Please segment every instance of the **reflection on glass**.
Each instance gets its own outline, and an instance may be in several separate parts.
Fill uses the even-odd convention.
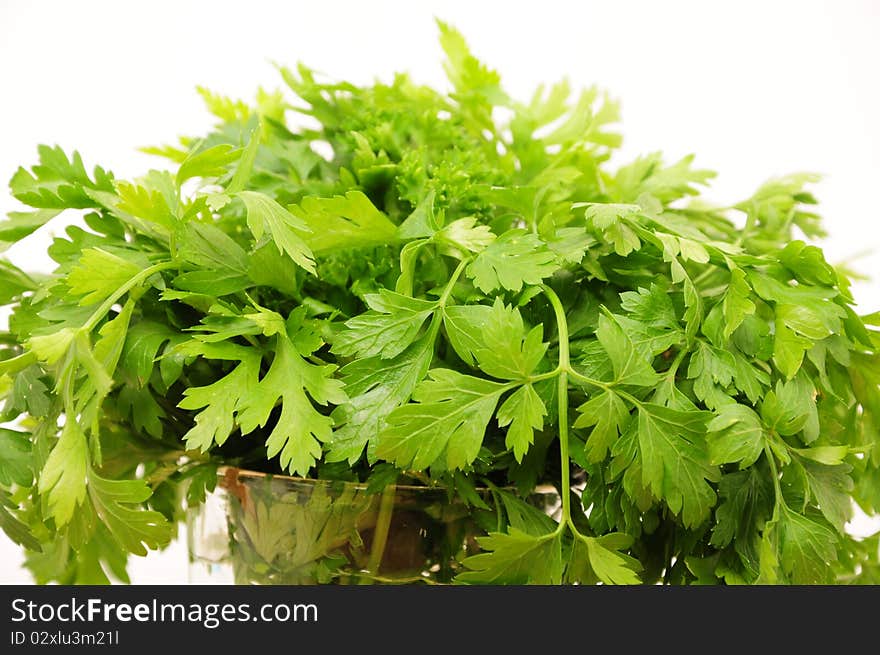
[[[496,527],[493,493],[488,490],[479,490],[485,509],[466,504],[439,488],[391,485],[378,492],[368,491],[366,485],[273,476],[230,468],[222,471],[217,490],[188,515],[190,583],[282,584],[362,584],[449,583],[462,568],[461,560],[480,551],[477,538]],[[528,503],[551,515],[559,503],[555,490],[531,494]]]

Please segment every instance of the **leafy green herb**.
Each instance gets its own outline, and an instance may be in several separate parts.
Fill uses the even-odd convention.
[[[700,195],[714,173],[695,168],[690,156],[670,165],[656,152],[614,169],[617,104],[593,87],[573,96],[567,82],[540,89],[525,103],[508,96],[497,73],[476,59],[457,30],[439,24],[451,92],[424,87],[403,74],[368,86],[319,81],[306,66],[279,70],[293,97],[262,91],[253,105],[199,89],[218,124],[206,135],[146,151],[171,159],[170,169],[125,182],[54,145],[38,147],[38,164],[14,173],[10,193],[28,208],[0,224],[0,246],[5,249],[71,209],[83,213],[83,225],[67,228],[48,249],[56,270],[44,275],[0,261],[0,298],[11,314],[0,344],[0,392],[9,429],[0,430],[0,528],[30,552],[28,562],[38,582],[126,581],[125,558],[165,545],[187,504],[203,503],[219,464],[314,478],[365,482],[371,492],[395,481],[443,488],[479,513],[487,532],[458,568],[458,583],[811,583],[876,581],[877,538],[857,539],[846,531],[855,505],[871,516],[880,512],[880,335],[877,316],[858,317],[847,279],[811,241],[823,236],[809,173],[772,180],[734,207],[715,207]],[[302,579],[332,580],[340,548],[360,510],[341,518],[319,494],[308,507],[276,512],[267,502],[241,508],[253,566],[302,569]],[[556,486],[562,503],[554,520],[521,498],[544,483]],[[307,114],[313,127],[297,127],[289,113]]]

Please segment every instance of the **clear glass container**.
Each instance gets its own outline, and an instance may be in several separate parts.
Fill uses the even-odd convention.
[[[217,487],[201,506],[191,509],[187,518],[190,582],[201,584],[366,584],[449,583],[462,568],[461,560],[480,551],[477,538],[496,526],[496,512],[468,505],[439,488],[392,485],[377,493],[367,491],[366,485],[275,476],[232,468],[221,469]],[[551,516],[559,507],[559,496],[553,489],[533,493],[526,501]],[[490,506],[493,495],[487,490],[478,492]]]

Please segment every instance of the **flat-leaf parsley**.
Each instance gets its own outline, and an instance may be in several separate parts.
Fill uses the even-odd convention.
[[[28,565],[39,582],[104,582],[109,574],[125,580],[126,557],[166,546],[185,505],[203,502],[219,464],[332,480],[358,480],[378,489],[391,480],[438,486],[488,511],[475,488],[492,488],[498,516],[456,579],[462,583],[784,583],[879,582],[878,537],[856,538],[845,531],[855,503],[870,516],[880,510],[880,317],[858,317],[845,272],[829,264],[814,240],[823,236],[810,188],[816,177],[800,174],[773,180],[733,207],[715,207],[699,196],[713,173],[695,167],[692,156],[670,164],[654,153],[614,169],[608,159],[619,144],[617,103],[593,87],[574,94],[566,81],[538,90],[527,103],[509,97],[495,72],[474,58],[458,31],[439,24],[450,92],[423,87],[404,74],[366,86],[323,80],[306,66],[280,72],[294,97],[261,91],[254,106],[200,90],[218,123],[206,136],[146,150],[170,159],[174,167],[124,182],[100,166],[89,172],[78,153],[40,145],[38,163],[13,175],[10,193],[29,208],[0,223],[0,239],[5,249],[72,209],[84,219],[55,238],[48,252],[58,267],[46,276],[0,261],[0,297],[11,313],[0,343],[0,390],[5,398],[0,435],[0,528],[28,550]],[[516,498],[548,482],[564,492],[557,521]]]

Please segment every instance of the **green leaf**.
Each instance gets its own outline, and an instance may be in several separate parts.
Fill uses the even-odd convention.
[[[423,240],[412,241],[403,246],[400,252],[400,275],[395,285],[395,291],[402,295],[409,296],[413,296],[413,285],[416,273],[416,269],[420,255],[424,246],[428,244],[428,240],[422,239]]]
[[[174,278],[172,285],[177,289],[219,298],[226,295],[235,294],[254,286],[250,277],[242,273],[221,269],[219,270],[202,270],[185,273]]]
[[[50,410],[52,399],[47,385],[43,379],[44,373],[39,366],[34,365],[26,368],[16,373],[13,383],[12,390],[4,410],[12,415],[16,412],[21,413],[27,412],[31,417],[40,418],[47,416]]]
[[[596,236],[605,242],[612,245],[615,253],[623,258],[641,248],[641,241],[636,231],[626,222],[641,211],[641,207],[634,205],[587,203],[585,213],[586,223]],[[577,203],[575,207],[582,205]]]
[[[123,213],[168,228],[180,220],[177,215],[179,200],[178,190],[174,178],[167,172],[151,171],[137,183],[120,181],[116,182],[116,193],[119,199],[115,202],[102,203],[111,207],[117,215]]]
[[[468,571],[459,574],[455,579],[459,582],[473,584],[558,584],[562,581],[563,567],[560,537],[554,533],[541,536],[530,535],[512,527],[508,534],[494,532],[485,537],[478,538],[481,547],[488,552],[467,557],[463,562]]]
[[[260,130],[259,127],[251,132],[247,145],[241,155],[234,174],[226,188],[226,194],[235,194],[245,189],[246,185],[250,178],[260,143]]]
[[[310,229],[307,223],[296,217],[270,197],[263,193],[251,191],[241,191],[237,195],[245,204],[247,212],[247,226],[259,243],[263,235],[267,231],[280,253],[285,253],[302,268],[315,275],[313,254],[303,237]]]
[[[398,238],[403,240],[429,238],[433,236],[441,227],[438,223],[434,210],[435,193],[432,190],[425,195],[414,209],[399,226],[397,234]]]
[[[304,277],[302,272],[290,258],[279,253],[277,249],[270,243],[257,248],[248,255],[247,266],[247,274],[256,285],[271,287],[287,295],[296,296],[300,294],[300,280]]]
[[[683,261],[691,261],[703,264],[708,263],[710,259],[709,255],[705,248],[699,243],[693,240],[681,237],[679,240],[680,254]]]
[[[846,446],[819,446],[805,449],[793,449],[801,456],[818,463],[833,466],[842,463],[844,459],[849,453],[850,449]]]
[[[520,291],[524,285],[538,285],[545,278],[553,274],[557,268],[556,257],[537,236],[524,230],[514,229],[502,234],[475,258],[467,269],[467,273],[482,292],[488,293],[501,288],[516,292]]]
[[[737,267],[731,269],[731,275],[729,285],[722,301],[723,313],[725,321],[723,332],[725,338],[730,338],[733,333],[742,324],[746,317],[755,313],[756,307],[750,298],[751,288],[748,283],[744,272]]]
[[[792,379],[800,369],[804,354],[813,344],[810,340],[797,335],[794,331],[788,328],[782,321],[777,319],[774,340],[773,360],[780,372],[788,379]]]
[[[142,320],[130,326],[127,332],[121,359],[123,367],[133,376],[138,386],[143,386],[148,382],[153,371],[157,356],[162,345],[179,335],[167,325],[163,323]]]
[[[508,448],[513,450],[517,462],[521,462],[523,457],[530,447],[534,440],[534,431],[543,429],[544,423],[544,416],[548,415],[545,405],[534,389],[531,384],[525,384],[515,391],[499,408],[497,416],[499,427],[509,427],[506,435],[505,444]]]
[[[0,485],[8,487],[14,484],[24,487],[30,486],[33,479],[31,445],[28,434],[19,432],[4,428],[0,428]]]
[[[698,191],[694,185],[704,185],[716,174],[712,171],[691,168],[695,155],[687,155],[673,165],[664,166],[661,153],[653,153],[638,158],[632,163],[619,169],[615,177],[618,195],[621,200],[628,201],[637,199],[645,193],[664,203],[669,203],[689,195],[697,195]]]
[[[579,536],[574,540],[565,576],[567,581],[591,584],[597,581],[610,585],[628,585],[641,584],[637,572],[642,567],[637,560],[620,552],[630,547],[632,540],[629,536],[621,533],[612,533],[598,538]]]
[[[854,486],[850,474],[852,468],[848,465],[839,463],[831,465],[812,460],[805,457],[800,457],[795,460],[800,466],[807,480],[810,496],[814,499],[820,510],[830,524],[834,526],[841,535],[845,534],[845,526],[853,516],[853,506],[851,495]],[[799,451],[802,455],[807,451]]]
[[[780,565],[784,572],[789,576],[792,583],[802,585],[830,583],[833,577],[833,565],[837,560],[837,538],[833,530],[818,521],[804,516],[781,504],[778,518]]]
[[[429,379],[419,384],[413,396],[414,402],[395,409],[387,418],[387,427],[378,435],[377,456],[394,463],[401,469],[413,468],[427,469],[445,455],[445,465],[450,469],[461,468],[473,462],[479,452],[487,425],[494,412],[499,399],[508,386],[487,380],[464,375],[448,369],[434,369],[429,372]]]
[[[730,402],[730,397],[725,389],[730,386],[737,373],[736,362],[733,355],[729,351],[720,349],[703,342],[698,342],[695,352],[691,356],[688,368],[688,378],[694,380],[694,394],[711,409],[717,409],[722,405]]]
[[[484,348],[484,340],[482,335],[493,313],[493,307],[485,305],[479,304],[475,305],[453,305],[444,307],[443,314],[443,324],[450,343],[457,354],[464,362],[473,367],[476,363],[475,354],[477,350]]]
[[[203,150],[191,152],[180,166],[175,180],[179,186],[187,180],[194,177],[208,178],[221,176],[225,174],[229,165],[240,158],[242,154],[242,150],[228,144],[219,144]]]
[[[113,376],[122,353],[129,324],[134,307],[134,300],[128,300],[119,313],[98,330],[99,337],[91,349],[84,334],[80,332],[76,346],[77,360],[89,376],[75,393],[77,403],[80,408],[79,421],[84,425],[88,425],[93,435],[99,432],[99,417],[101,406],[114,384]],[[69,406],[66,411],[70,412]]]
[[[816,246],[808,245],[800,240],[792,240],[777,255],[779,261],[784,265],[803,283],[816,286],[826,286],[833,287],[837,280],[837,275],[833,267],[828,264],[821,249]]]
[[[177,248],[177,254],[180,259],[193,265],[215,271],[229,270],[240,273],[246,273],[248,268],[248,259],[245,250],[222,230],[212,224],[190,222],[184,225],[178,239]]]
[[[0,529],[15,543],[32,551],[39,552],[42,550],[42,545],[33,535],[29,527],[15,516],[14,511],[17,507],[11,500],[8,493],[4,490],[0,488]]]
[[[501,103],[504,99],[503,93],[500,88],[500,79],[497,73],[491,70],[478,61],[471,53],[462,35],[454,28],[438,20],[437,24],[440,32],[440,43],[447,57],[443,65],[448,78],[457,92],[466,98],[475,95],[492,103]]]
[[[81,296],[80,305],[89,305],[99,303],[113,294],[146,267],[101,249],[93,248],[84,251],[76,266],[71,270],[67,277],[67,284],[74,295]]]
[[[492,487],[493,494],[500,498],[507,521],[510,527],[534,536],[542,536],[556,529],[558,525],[555,520],[540,508],[519,497],[512,492]]]
[[[585,207],[585,218],[589,226],[599,230],[604,230],[617,223],[622,219],[634,217],[641,213],[642,209],[639,205],[631,204],[603,203],[576,203],[572,208]]]
[[[426,376],[433,354],[433,340],[426,335],[414,343],[403,352],[393,359],[374,357],[361,358],[343,367],[340,373],[350,400],[336,409],[331,416],[339,427],[335,431],[327,444],[329,461],[347,461],[353,465],[368,443],[376,444],[377,437],[385,427],[385,419],[392,410],[409,400],[416,386]]]
[[[780,303],[776,307],[777,325],[781,323],[797,334],[814,341],[822,339],[836,333],[839,329],[840,324],[836,316],[816,313],[808,306]]]
[[[452,222],[447,225],[435,234],[434,238],[469,252],[481,252],[495,241],[496,236],[487,225],[478,225],[476,217],[465,217]]]
[[[595,239],[582,227],[566,227],[558,229],[546,239],[547,246],[565,263],[580,264],[583,260],[588,249],[596,243]]]
[[[86,479],[88,464],[88,446],[85,434],[74,420],[67,420],[63,426],[60,437],[51,452],[39,476],[39,493],[47,499],[48,514],[54,519],[57,526],[62,526],[70,522],[77,507],[84,501],[86,494]]]
[[[737,553],[748,569],[757,574],[759,566],[759,553],[760,531],[771,514],[773,506],[773,489],[769,476],[764,475],[758,467],[750,467],[744,470],[723,475],[719,483],[719,494],[722,501],[715,510],[715,524],[713,528],[710,543],[714,546],[723,548],[733,543]]]
[[[426,319],[431,316],[438,306],[436,302],[421,300],[405,296],[383,289],[377,294],[368,294],[363,298],[370,310],[347,321],[345,325],[346,329],[337,334],[333,343],[333,351],[342,356],[370,357],[378,355],[385,359],[396,357],[415,341]]]
[[[65,327],[51,334],[35,336],[31,337],[27,342],[28,347],[36,356],[39,360],[48,364],[53,364],[66,354],[77,333],[76,329],[69,327]]]
[[[4,252],[12,245],[22,240],[53,219],[60,213],[62,209],[40,209],[32,212],[9,212],[7,220],[0,221],[0,252]]]
[[[313,339],[299,341],[294,331],[301,329],[302,311],[290,315],[287,331],[277,334],[272,365],[263,377],[259,378],[261,359],[258,354],[241,348],[230,348],[228,343],[200,345],[193,350],[207,357],[241,361],[230,373],[208,386],[187,388],[179,406],[184,409],[203,409],[196,417],[196,424],[185,436],[188,449],[200,448],[204,452],[214,443],[222,446],[237,423],[243,436],[268,425],[273,411],[280,400],[281,410],[266,440],[268,458],[280,453],[280,466],[294,473],[305,476],[321,452],[321,442],[329,440],[333,423],[331,418],[317,411],[311,402],[340,404],[347,400],[341,381],[331,378],[336,365],[317,365],[304,360],[320,345]],[[297,350],[297,343],[305,347],[302,352]]]
[[[599,316],[599,323],[596,333],[599,342],[602,346],[611,362],[614,370],[614,383],[622,385],[645,386],[655,386],[659,380],[659,376],[654,370],[649,359],[635,347],[632,341],[614,318],[603,314]]]
[[[709,512],[717,498],[709,482],[716,482],[719,478],[718,470],[710,463],[705,440],[706,423],[711,416],[708,412],[696,411],[684,412],[649,403],[639,405],[638,418],[638,440],[644,483],[654,495],[665,500],[671,511],[676,514],[680,514],[685,527],[695,527],[708,518]]]
[[[116,480],[106,479],[89,469],[88,478],[88,492],[96,514],[107,527],[112,535],[126,551],[145,556],[148,549],[157,549],[168,544],[171,537],[171,526],[161,513],[139,507],[153,495],[150,489],[143,480]]]
[[[510,380],[524,380],[538,367],[547,349],[547,345],[542,340],[543,333],[542,326],[537,326],[526,333],[521,314],[517,308],[505,306],[499,297],[495,302],[479,332],[473,336],[479,342],[473,353],[480,368],[493,377]]]
[[[162,419],[166,416],[166,412],[159,405],[148,387],[141,387],[126,385],[120,389],[116,398],[116,407],[122,416],[130,418],[136,431],[145,433],[157,438],[161,437],[163,429]]]
[[[761,454],[766,442],[763,426],[759,417],[752,409],[744,405],[732,403],[721,406],[714,417],[707,425],[708,434],[707,436],[711,465],[739,462],[742,469],[752,466]]]
[[[668,288],[656,283],[647,288],[641,287],[636,291],[628,291],[620,294],[621,309],[627,312],[626,317],[636,322],[646,326],[645,333],[673,331],[671,332],[681,332],[681,325]]]
[[[5,305],[10,303],[14,300],[20,298],[22,293],[29,291],[35,291],[37,288],[37,283],[28,275],[12,264],[6,261],[0,260],[0,305]]]
[[[227,440],[235,426],[235,414],[241,397],[251,393],[259,374],[260,358],[258,354],[250,352],[242,352],[240,363],[228,374],[209,385],[198,387],[190,387],[184,390],[184,398],[177,404],[180,408],[188,410],[203,409],[195,417],[195,424],[184,436],[187,450],[198,449],[205,453],[213,444],[222,445]]]
[[[819,419],[815,402],[816,389],[805,375],[798,375],[794,379],[784,382],[778,381],[773,391],[768,391],[760,408],[761,416],[769,428],[785,436],[790,436],[803,432],[803,440],[808,444],[818,438],[820,429]]]
[[[291,207],[290,212],[304,223],[309,231],[303,238],[313,253],[320,254],[353,248],[368,248],[395,242],[397,238],[397,227],[386,215],[379,211],[366,195],[360,191],[350,191],[344,195],[331,198],[306,197],[297,205]]]
[[[765,388],[770,385],[770,377],[766,370],[756,367],[745,357],[739,351],[734,351],[733,354],[735,367],[733,379],[735,387],[743,392],[751,403],[756,404],[763,394]]]
[[[266,442],[268,458],[280,453],[280,466],[291,472],[305,477],[321,453],[321,443],[330,440],[333,423],[332,419],[316,410],[311,401],[324,405],[329,403],[340,404],[346,400],[342,382],[332,378],[336,365],[317,365],[307,362],[297,350],[286,334],[279,334],[276,340],[275,357],[267,374],[244,395],[240,396],[236,405],[237,417],[243,435],[268,424],[273,408],[281,401],[281,412]]]
[[[603,461],[614,444],[627,426],[631,417],[629,409],[622,399],[612,390],[606,390],[592,398],[577,408],[579,415],[573,426],[579,428],[594,426],[586,442],[585,449],[587,460],[592,463],[597,463]]]
[[[89,177],[79,153],[74,151],[69,159],[60,147],[50,147],[42,144],[38,149],[40,163],[32,167],[31,173],[20,167],[10,181],[10,188],[13,196],[25,204],[38,209],[59,210],[69,208],[80,209],[97,206],[87,192],[89,189],[107,192],[115,192],[112,174],[99,167],[95,167],[93,179]],[[29,221],[45,221],[53,216],[49,212],[30,214]],[[19,214],[13,219],[20,227],[23,216]]]

